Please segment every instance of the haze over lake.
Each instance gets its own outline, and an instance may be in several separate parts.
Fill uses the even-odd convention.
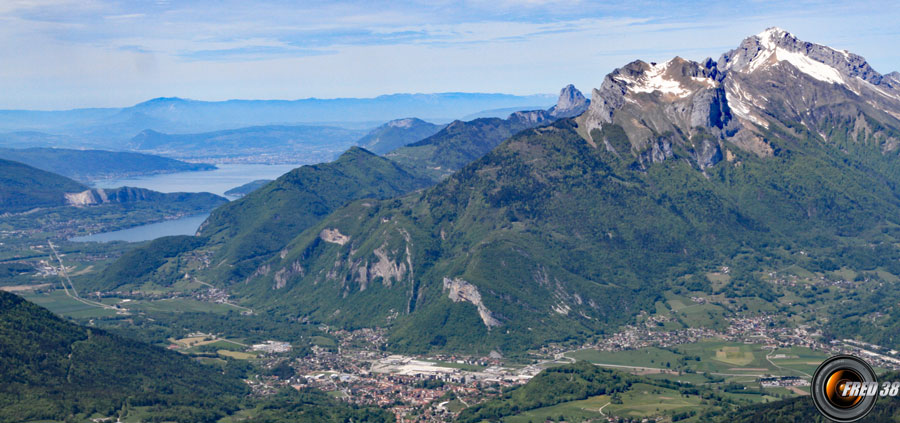
[[[225,191],[259,179],[274,179],[301,165],[236,164],[217,164],[218,169],[209,171],[183,172],[147,176],[134,178],[112,179],[95,181],[93,185],[98,188],[111,188],[125,186],[144,188],[166,193],[177,192],[208,192],[223,196]]]

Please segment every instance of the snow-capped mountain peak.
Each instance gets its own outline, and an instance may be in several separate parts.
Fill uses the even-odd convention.
[[[749,73],[785,62],[789,63],[802,72],[818,80],[829,83],[845,84],[845,76],[837,69],[828,63],[835,64],[848,61],[850,57],[849,53],[822,46],[800,41],[790,33],[777,27],[772,27],[744,41],[741,46],[745,50],[739,52],[724,65],[725,69]],[[810,52],[816,52],[817,59],[811,56]]]

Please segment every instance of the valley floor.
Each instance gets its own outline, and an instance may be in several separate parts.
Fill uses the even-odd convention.
[[[524,384],[543,369],[581,360],[652,379],[709,389],[723,397],[718,401],[654,386],[636,386],[616,399],[602,396],[532,410],[504,419],[510,422],[544,421],[564,416],[568,422],[616,417],[631,419],[655,418],[664,421],[689,419],[729,402],[736,404],[767,402],[808,393],[809,378],[819,363],[832,354],[845,353],[864,355],[880,370],[900,368],[895,353],[878,346],[850,340],[821,341],[819,335],[803,327],[786,328],[770,325],[771,316],[731,318],[723,329],[698,328],[662,330],[651,320],[640,326],[628,326],[621,331],[594,342],[576,346],[551,345],[518,357],[476,357],[461,355],[403,356],[384,351],[386,331],[367,329],[352,331],[326,329],[308,339],[309,351],[299,356],[290,353],[291,339],[252,345],[244,338],[208,333],[191,333],[180,339],[169,338],[164,345],[215,366],[234,359],[252,363],[255,370],[248,375],[248,382],[258,395],[270,394],[285,386],[318,388],[351,403],[379,406],[391,410],[401,422],[452,421],[463,408],[488,400],[513,387]],[[99,302],[116,310],[80,303],[60,289],[25,291],[15,288],[28,299],[61,314],[87,321],[169,313],[211,313],[224,316],[241,312],[224,299],[199,296],[191,298],[164,295],[100,298]],[[294,370],[287,376],[272,375],[263,371],[285,363]],[[195,288],[209,296],[208,287],[191,281],[178,288]]]

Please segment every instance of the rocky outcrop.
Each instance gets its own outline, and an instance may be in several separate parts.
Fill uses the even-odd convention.
[[[447,291],[449,299],[454,302],[468,302],[476,306],[480,317],[486,327],[490,328],[503,325],[483,303],[482,299],[477,287],[464,280],[457,278],[452,279],[443,277],[443,290]]]
[[[389,256],[385,246],[375,249],[373,253],[376,257],[378,261],[368,266],[368,280],[372,280],[377,277],[381,277],[383,285],[390,286],[395,282],[401,282],[409,270],[406,263],[404,263],[402,259],[395,261]]]
[[[283,268],[276,272],[274,276],[275,286],[274,284],[273,289],[281,289],[286,285],[287,281],[294,277],[298,275],[302,277],[305,273],[303,268],[299,261],[294,261],[289,268]]]
[[[541,110],[536,110],[534,111],[520,111],[512,113],[509,117],[510,122],[514,124],[526,126],[534,126],[549,122],[553,120],[553,117],[547,111]]]
[[[560,94],[556,105],[549,109],[549,114],[556,119],[574,117],[580,115],[586,111],[590,103],[590,101],[584,97],[585,96],[570,83],[560,91]]]
[[[704,141],[695,146],[690,139],[696,134],[710,134],[720,140],[740,130],[728,104],[726,92],[720,81],[720,75],[711,59],[700,64],[677,57],[667,62],[658,64],[635,61],[609,74],[599,89],[595,90],[587,112],[578,118],[580,134],[593,146],[603,146],[621,159],[634,160],[637,167],[644,168],[650,164],[677,157],[676,151],[687,151],[685,158],[691,158],[700,169],[716,164],[723,157],[716,140]],[[623,145],[620,139],[614,147],[604,131],[607,126],[622,128],[629,144]],[[595,138],[596,130],[600,131],[600,138]]]
[[[319,236],[323,241],[340,245],[343,246],[351,239],[347,236],[342,234],[338,229],[334,228],[326,228],[320,232]]]

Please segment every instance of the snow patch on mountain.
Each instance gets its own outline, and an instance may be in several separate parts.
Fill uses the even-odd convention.
[[[788,50],[779,46],[779,40],[789,37],[793,38],[793,35],[779,28],[770,28],[756,36],[761,48],[751,60],[744,70],[749,73],[783,62],[787,62],[802,72],[820,81],[839,84],[845,84],[844,76],[836,69],[822,62],[813,59],[805,54]],[[840,53],[849,58],[848,53],[828,48],[834,51]],[[740,57],[738,54],[729,64],[737,62]]]
[[[683,86],[680,82],[670,78],[667,74],[668,68],[671,60],[661,64],[651,64],[649,70],[635,78],[632,78],[622,74],[615,76],[617,80],[626,83],[628,91],[635,93],[651,93],[656,91],[682,98],[687,96],[693,92]],[[699,80],[703,80],[706,78],[693,78]]]
[[[751,109],[751,105],[757,108],[762,108],[763,106],[759,104],[757,100],[743,90],[736,81],[726,85],[726,99],[731,110],[738,117],[752,122],[758,125],[768,128],[768,124],[763,120],[752,113]]]

